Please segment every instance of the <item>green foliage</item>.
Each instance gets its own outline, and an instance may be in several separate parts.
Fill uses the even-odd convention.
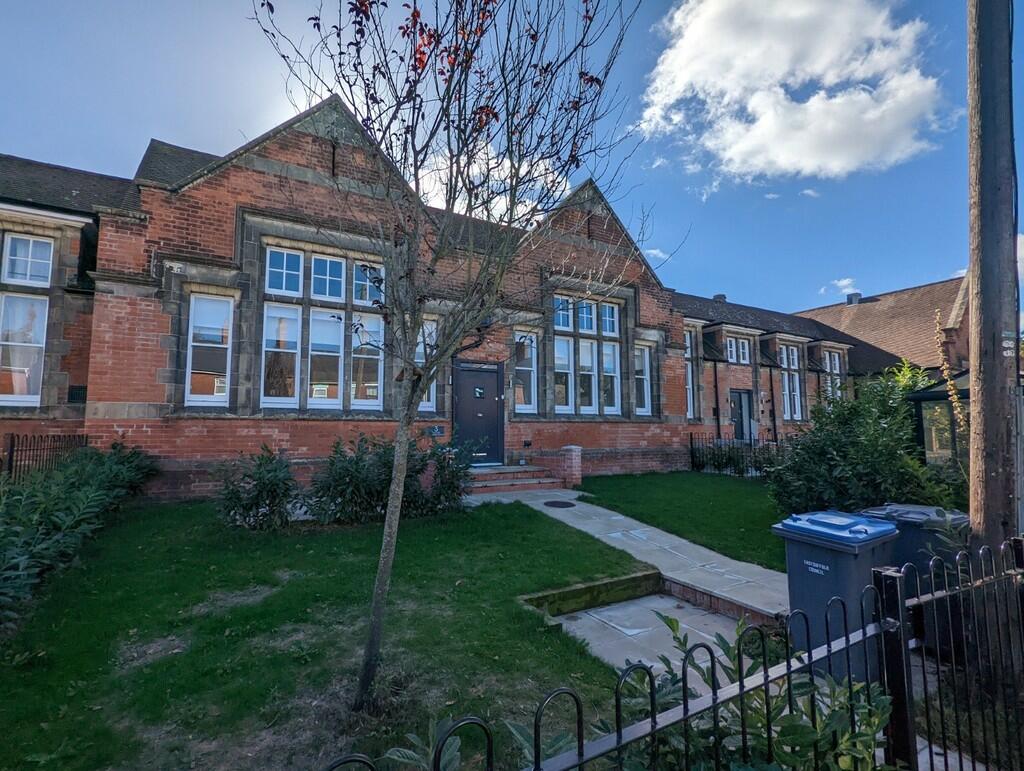
[[[389,495],[395,447],[394,443],[361,435],[356,441],[348,444],[340,440],[335,443],[324,470],[315,475],[308,500],[310,510],[321,522],[362,523],[383,521]],[[433,444],[425,451],[410,441],[402,507],[402,518],[416,518],[460,510],[469,479],[469,451],[454,445]]]
[[[437,721],[430,721],[428,737],[425,741],[415,734],[407,734],[406,738],[412,746],[407,748],[391,748],[383,757],[399,766],[429,771],[433,768],[432,761],[438,741],[448,730],[453,722],[450,717]],[[440,758],[440,771],[458,771],[461,766],[461,742],[459,736],[453,736],[445,745]]]
[[[0,633],[10,632],[23,614],[23,606],[44,576],[72,560],[84,540],[102,526],[102,517],[124,499],[135,493],[156,470],[155,462],[142,452],[116,444],[106,454],[93,448],[78,449],[68,461],[53,470],[31,473],[16,483],[6,476],[0,476]]]
[[[832,509],[853,511],[890,501],[903,501],[948,507],[954,503],[954,489],[944,475],[926,467],[916,446],[911,406],[905,396],[927,379],[923,373],[905,364],[882,377],[862,384],[856,399],[831,399],[812,408],[812,426],[792,440],[789,449],[766,474],[772,496],[780,510],[787,513]]]
[[[264,444],[259,453],[243,456],[237,461],[223,465],[219,471],[221,489],[218,498],[218,508],[221,515],[229,524],[255,530],[277,530],[288,524],[292,508],[295,504],[297,487],[288,462],[283,452],[276,452]]]

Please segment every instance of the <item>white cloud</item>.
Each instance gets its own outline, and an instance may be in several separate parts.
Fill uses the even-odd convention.
[[[800,191],[800,195],[805,197],[816,198],[820,198],[822,194],[813,188],[807,188]]]
[[[834,280],[830,282],[840,294],[849,294],[861,291],[855,286],[855,279],[847,277]]]
[[[780,194],[772,192],[769,192],[764,194],[764,198],[771,200],[774,200],[780,198]]]
[[[827,286],[822,286],[818,291],[819,296],[820,295],[825,295],[827,292]]]
[[[936,123],[939,94],[938,80],[921,73],[917,43],[927,27],[921,19],[899,23],[890,13],[894,0],[681,0],[660,24],[669,42],[649,76],[640,126],[647,136],[668,135],[688,143],[711,157],[717,170],[740,177],[792,175],[837,178],[864,168],[888,168],[931,147],[922,132]]]
[[[649,248],[644,250],[644,254],[651,259],[662,263],[670,259],[670,255],[659,248]]]
[[[665,165],[669,162],[666,158],[660,156],[655,158],[650,167],[653,170]]]
[[[954,278],[961,278],[966,276],[967,270],[966,268],[956,270],[951,277]]]

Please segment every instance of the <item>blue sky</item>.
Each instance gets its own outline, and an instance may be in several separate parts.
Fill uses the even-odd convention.
[[[612,198],[624,221],[637,225],[644,210],[651,212],[647,249],[676,253],[658,270],[665,283],[679,290],[708,295],[722,291],[735,301],[789,311],[842,300],[839,281],[869,294],[950,277],[967,264],[965,3],[921,0],[693,0],[681,3],[646,0],[631,31],[617,76],[629,88],[628,118],[641,126],[643,139]],[[5,8],[0,57],[9,109],[0,125],[0,152],[130,177],[150,137],[211,152],[224,153],[294,114],[285,96],[282,69],[249,17],[249,0],[182,0],[175,2],[37,0]],[[309,0],[277,0],[278,9],[309,5]]]

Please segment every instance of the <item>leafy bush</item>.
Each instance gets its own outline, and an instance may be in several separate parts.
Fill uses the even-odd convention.
[[[275,530],[287,525],[296,497],[297,487],[288,462],[283,452],[276,453],[266,445],[262,445],[260,453],[244,456],[237,461],[223,465],[219,471],[221,489],[218,498],[218,509],[225,520],[230,524],[256,530]]]
[[[954,490],[945,476],[926,467],[916,445],[911,407],[905,396],[921,382],[913,368],[905,366],[863,385],[856,400],[832,399],[811,408],[812,426],[792,440],[788,450],[767,473],[770,491],[779,508],[785,513],[832,509],[852,511],[890,501],[903,501],[947,507],[954,503]]]
[[[68,461],[53,470],[31,473],[18,482],[12,482],[8,476],[0,476],[0,632],[10,632],[22,614],[22,607],[45,574],[71,561],[86,538],[102,526],[102,516],[137,491],[157,469],[153,459],[140,451],[115,443],[107,453],[89,447],[77,450]]]
[[[362,523],[383,521],[385,513],[391,480],[395,443],[361,435],[356,441],[347,444],[341,440],[335,443],[325,469],[314,476],[309,499],[309,510],[322,522]],[[469,452],[455,445],[435,444],[425,451],[410,442],[401,516],[411,518],[429,516],[460,509],[469,479]],[[424,487],[423,480],[429,476],[429,487]]]

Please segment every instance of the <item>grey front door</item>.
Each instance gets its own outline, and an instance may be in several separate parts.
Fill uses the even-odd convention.
[[[500,464],[504,461],[503,438],[504,410],[504,396],[502,388],[502,364],[466,362],[456,362],[454,369],[453,393],[454,401],[454,424],[457,440],[470,446],[474,464]]]
[[[750,440],[751,438],[752,392],[743,390],[730,390],[731,421],[734,427],[734,437],[739,440]]]

